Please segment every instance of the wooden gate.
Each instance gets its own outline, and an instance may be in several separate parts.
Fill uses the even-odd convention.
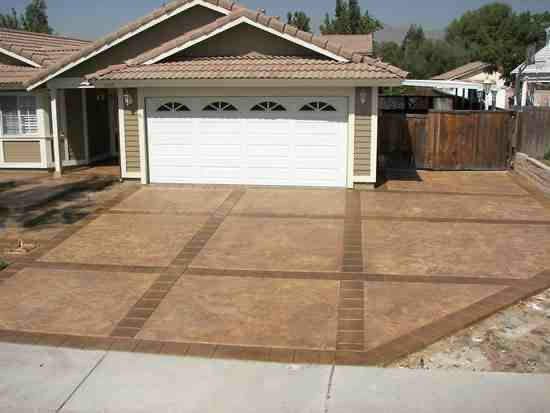
[[[421,169],[444,170],[505,170],[509,168],[511,152],[511,142],[514,131],[514,112],[451,111],[449,112],[431,112],[427,115],[413,115],[390,113],[382,113],[379,126],[379,154],[384,167],[391,168],[415,167]]]

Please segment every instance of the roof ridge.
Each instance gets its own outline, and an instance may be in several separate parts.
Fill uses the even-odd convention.
[[[20,30],[8,28],[0,28],[0,32],[16,33],[31,36],[42,37],[53,38],[57,39],[64,40],[76,41],[84,43],[91,43],[90,40],[81,39],[73,37],[55,35],[53,34],[42,33],[36,32],[32,32],[24,30]]]

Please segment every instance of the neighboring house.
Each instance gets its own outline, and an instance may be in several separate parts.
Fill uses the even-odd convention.
[[[522,91],[521,106],[533,105],[538,106],[550,106],[550,102],[548,98],[550,83],[550,27],[546,31],[547,40],[545,46],[535,54],[532,63],[525,62],[513,71],[512,74],[519,77],[520,84],[522,85]]]
[[[495,106],[500,109],[509,109],[508,101],[509,89],[506,85],[506,82],[501,73],[497,71],[490,70],[491,65],[487,63],[476,61],[467,64],[432,78],[432,80],[439,81],[453,81],[470,82],[474,84],[483,84],[491,89],[491,95],[485,99],[486,109]],[[472,101],[477,101],[478,97],[476,88],[461,87],[455,88],[442,88],[439,89],[449,94],[468,99]]]
[[[36,58],[24,49],[1,47],[0,55],[5,55],[10,69],[0,72],[0,83],[11,90],[2,111],[19,126],[4,133],[0,167],[54,167],[60,173],[64,165],[85,163],[120,152],[122,178],[138,178],[144,183],[206,183],[350,187],[376,183],[377,148],[378,87],[398,86],[406,76],[405,72],[371,57],[372,42],[355,50],[332,40],[302,32],[278,19],[225,0],[177,0],[93,43],[79,45],[79,50],[63,56],[53,47]],[[10,157],[13,143],[26,145],[16,150],[25,154]],[[40,157],[35,159],[36,149],[28,143],[40,140]],[[28,119],[36,119],[29,130]],[[29,104],[36,97],[35,107]]]

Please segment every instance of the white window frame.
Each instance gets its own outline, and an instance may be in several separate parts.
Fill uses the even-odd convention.
[[[36,138],[41,136],[43,127],[42,126],[43,121],[40,112],[40,104],[38,96],[32,94],[24,93],[1,93],[0,97],[17,97],[17,109],[19,121],[19,133],[15,134],[5,134],[3,128],[3,114],[0,108],[0,138],[6,138],[10,139],[15,138]],[[34,99],[35,107],[36,125],[36,131],[32,133],[21,133],[21,114],[19,102],[19,98],[28,98],[30,97]]]

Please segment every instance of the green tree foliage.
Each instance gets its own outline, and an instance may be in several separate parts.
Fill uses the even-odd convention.
[[[418,79],[426,79],[447,71],[469,62],[470,58],[469,54],[465,48],[460,45],[441,40],[431,40],[426,38],[422,26],[412,25],[400,46],[394,42],[385,42],[375,44],[375,53],[386,62],[402,68],[410,73],[408,77]]]
[[[311,32],[311,19],[307,16],[305,12],[301,11],[294,12],[289,12],[287,16],[287,23],[296,27],[301,30],[307,32]]]
[[[515,13],[510,6],[500,3],[493,3],[472,11],[467,12],[459,18],[454,20],[447,28],[446,38],[448,42],[462,44],[470,53],[473,60],[480,60],[491,64],[496,68],[501,68],[507,75],[526,58],[526,50],[529,44],[542,42],[544,38],[544,29],[550,25],[550,12],[538,14],[529,12]]]
[[[324,22],[321,26],[320,29],[323,34],[366,34],[374,32],[383,28],[382,23],[377,19],[369,15],[368,11],[362,13],[361,8],[357,0],[336,0],[335,14],[332,18],[327,12]]]
[[[46,33],[50,34],[53,33],[53,29],[49,26],[46,1],[44,0],[31,0],[31,3],[27,5],[23,14],[19,16],[15,9],[11,9],[11,13],[4,14],[0,14],[0,27],[30,31],[31,32]]]
[[[0,27],[2,28],[15,29],[21,29],[21,26],[20,19],[15,9],[11,9],[11,12],[4,14],[0,13]]]

